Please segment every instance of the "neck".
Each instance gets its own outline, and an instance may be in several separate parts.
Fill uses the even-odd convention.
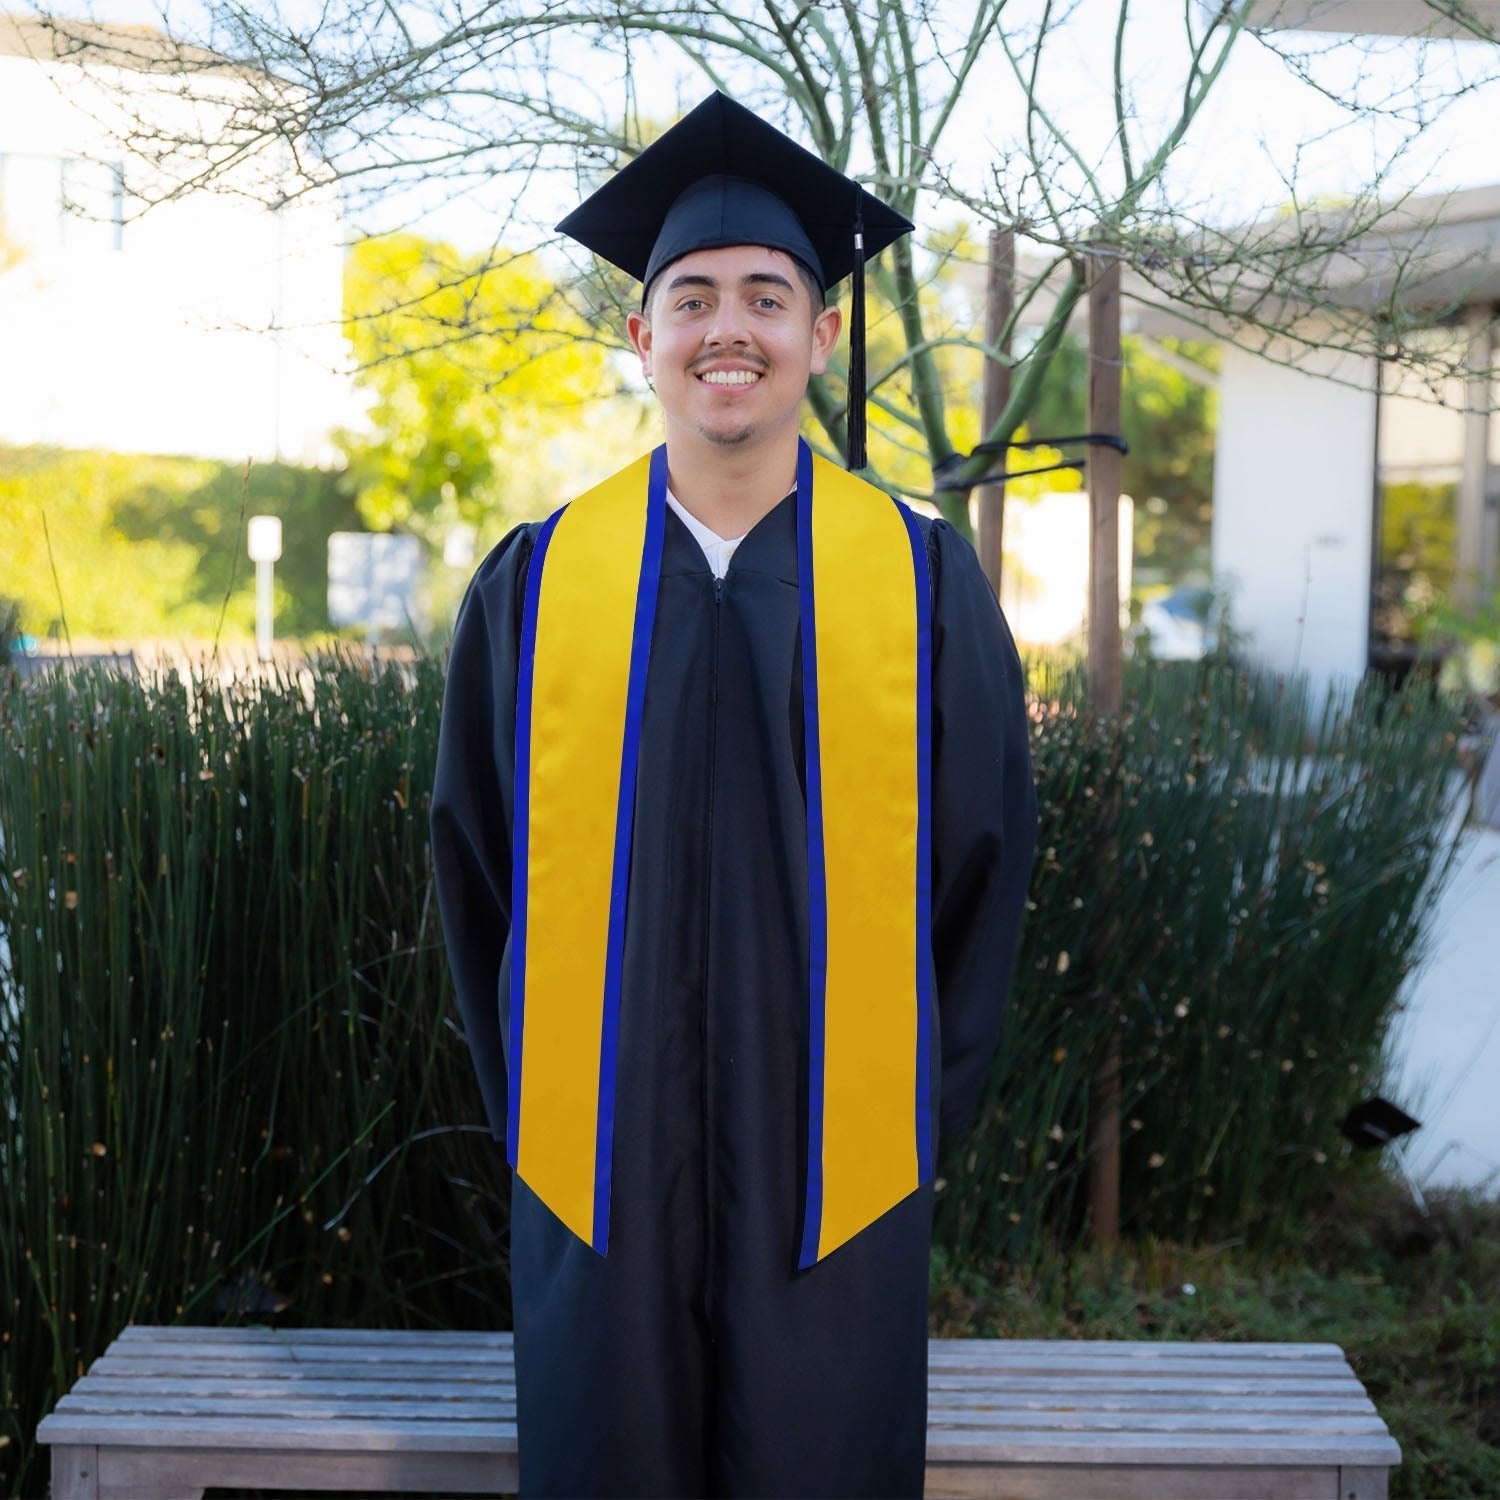
[[[733,539],[743,535],[785,498],[796,484],[797,431],[778,436],[776,442],[724,448],[709,444],[695,435],[675,434],[669,426],[666,441],[671,491],[686,510],[720,536]]]

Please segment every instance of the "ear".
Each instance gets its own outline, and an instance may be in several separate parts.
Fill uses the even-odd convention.
[[[652,344],[652,332],[650,322],[642,312],[632,311],[627,315],[626,330],[641,362],[643,374],[649,377],[651,373],[650,355]]]
[[[842,325],[842,311],[836,306],[829,306],[817,315],[813,325],[811,361],[811,373],[820,375],[825,372],[832,353],[837,343]]]

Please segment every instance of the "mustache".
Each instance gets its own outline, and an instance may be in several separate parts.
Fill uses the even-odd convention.
[[[763,374],[769,368],[768,361],[758,356],[746,354],[739,354],[728,356],[720,354],[701,358],[691,363],[688,367],[689,373],[698,373],[701,369],[711,368],[727,361],[747,366]]]

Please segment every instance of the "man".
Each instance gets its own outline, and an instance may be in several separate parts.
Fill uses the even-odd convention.
[[[829,363],[842,321],[823,293],[911,225],[725,96],[713,95],[559,226],[644,281],[627,329],[663,411],[665,446],[540,524],[514,530],[480,566],[461,609],[452,648],[431,822],[438,889],[457,997],[493,1131],[514,1166],[511,1245],[523,1495],[921,1495],[926,1425],[926,1302],[936,1136],[966,1128],[994,1051],[1029,872],[1035,821],[1020,668],[995,600],[967,542],[810,453],[798,434],[806,383]]]

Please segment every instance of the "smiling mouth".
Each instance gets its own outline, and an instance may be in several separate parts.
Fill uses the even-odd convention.
[[[721,387],[741,387],[751,385],[759,381],[762,377],[760,372],[748,370],[709,370],[696,377],[703,383]]]

